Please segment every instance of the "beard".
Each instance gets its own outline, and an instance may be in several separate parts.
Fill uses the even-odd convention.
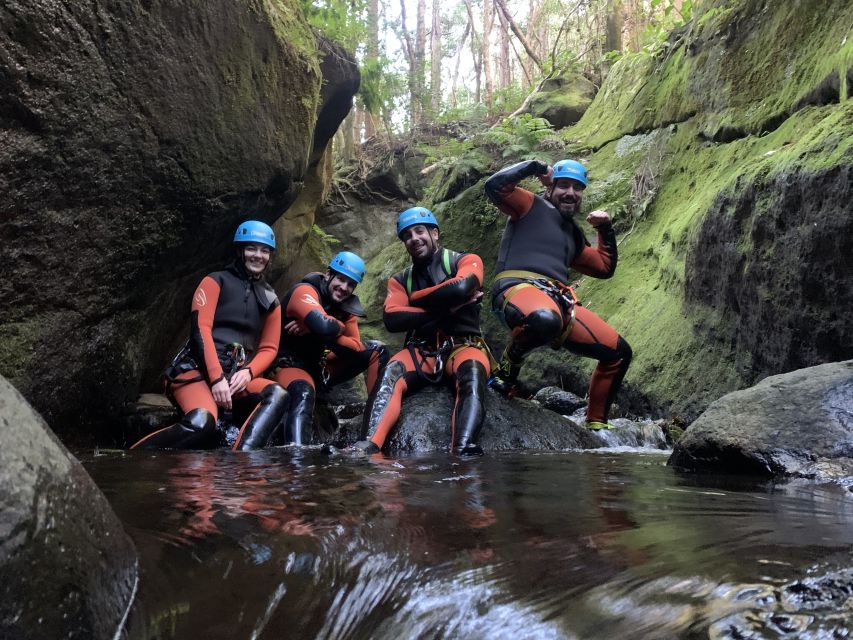
[[[578,213],[581,203],[579,198],[557,198],[549,197],[549,200],[559,212],[562,218],[567,220],[573,218],[574,215]]]

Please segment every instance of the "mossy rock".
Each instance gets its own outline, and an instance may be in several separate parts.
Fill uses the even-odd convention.
[[[596,95],[596,86],[581,74],[576,72],[572,72],[551,78],[545,81],[540,89],[532,97],[527,111],[535,117],[539,117],[547,119],[555,129],[561,129],[578,122],[589,107]]]
[[[657,56],[629,53],[615,64],[594,101],[576,127],[566,131],[566,137],[597,149],[627,134],[649,131],[696,117],[702,137],[722,143],[749,135],[773,130],[791,114],[808,105],[822,105],[846,100],[853,78],[853,39],[850,34],[853,5],[833,0],[813,0],[802,3],[778,3],[767,0],[719,0],[703,5],[704,11],[690,23],[672,33],[666,45]]]

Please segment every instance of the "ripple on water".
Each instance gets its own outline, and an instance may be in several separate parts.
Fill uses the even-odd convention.
[[[112,455],[83,460],[109,498],[139,548],[144,577],[129,625],[129,638],[307,637],[330,638],[448,637],[473,638],[845,638],[851,626],[853,501],[844,493],[815,486],[774,485],[749,479],[681,475],[664,466],[662,456],[648,453],[577,453],[501,454],[463,463],[443,456],[353,461],[290,449],[240,455],[228,452]]]

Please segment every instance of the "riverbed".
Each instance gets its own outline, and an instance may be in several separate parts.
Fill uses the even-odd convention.
[[[666,452],[639,450],[493,454],[467,462],[447,456],[355,459],[308,449],[287,448],[239,454],[226,451],[169,453],[134,452],[81,455],[82,462],[109,499],[140,552],[141,585],[128,622],[126,638],[638,638],[842,638],[853,634],[853,598],[844,599],[843,575],[852,566],[853,500],[843,489],[806,484],[774,484],[741,477],[685,475],[665,466]]]

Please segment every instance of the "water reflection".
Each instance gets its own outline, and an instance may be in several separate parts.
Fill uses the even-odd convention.
[[[851,500],[844,493],[817,487],[777,487],[740,480],[678,475],[664,466],[665,456],[632,454],[509,454],[462,462],[444,456],[360,461],[325,457],[315,450],[280,450],[240,454],[225,452],[141,454],[84,458],[84,463],[108,496],[140,549],[143,577],[127,635],[132,638],[317,637],[321,638],[448,637],[473,638],[597,638],[788,637],[831,637],[851,624],[849,609],[839,617],[839,605],[806,607],[788,587],[794,581],[851,564],[848,550],[853,537]]]

